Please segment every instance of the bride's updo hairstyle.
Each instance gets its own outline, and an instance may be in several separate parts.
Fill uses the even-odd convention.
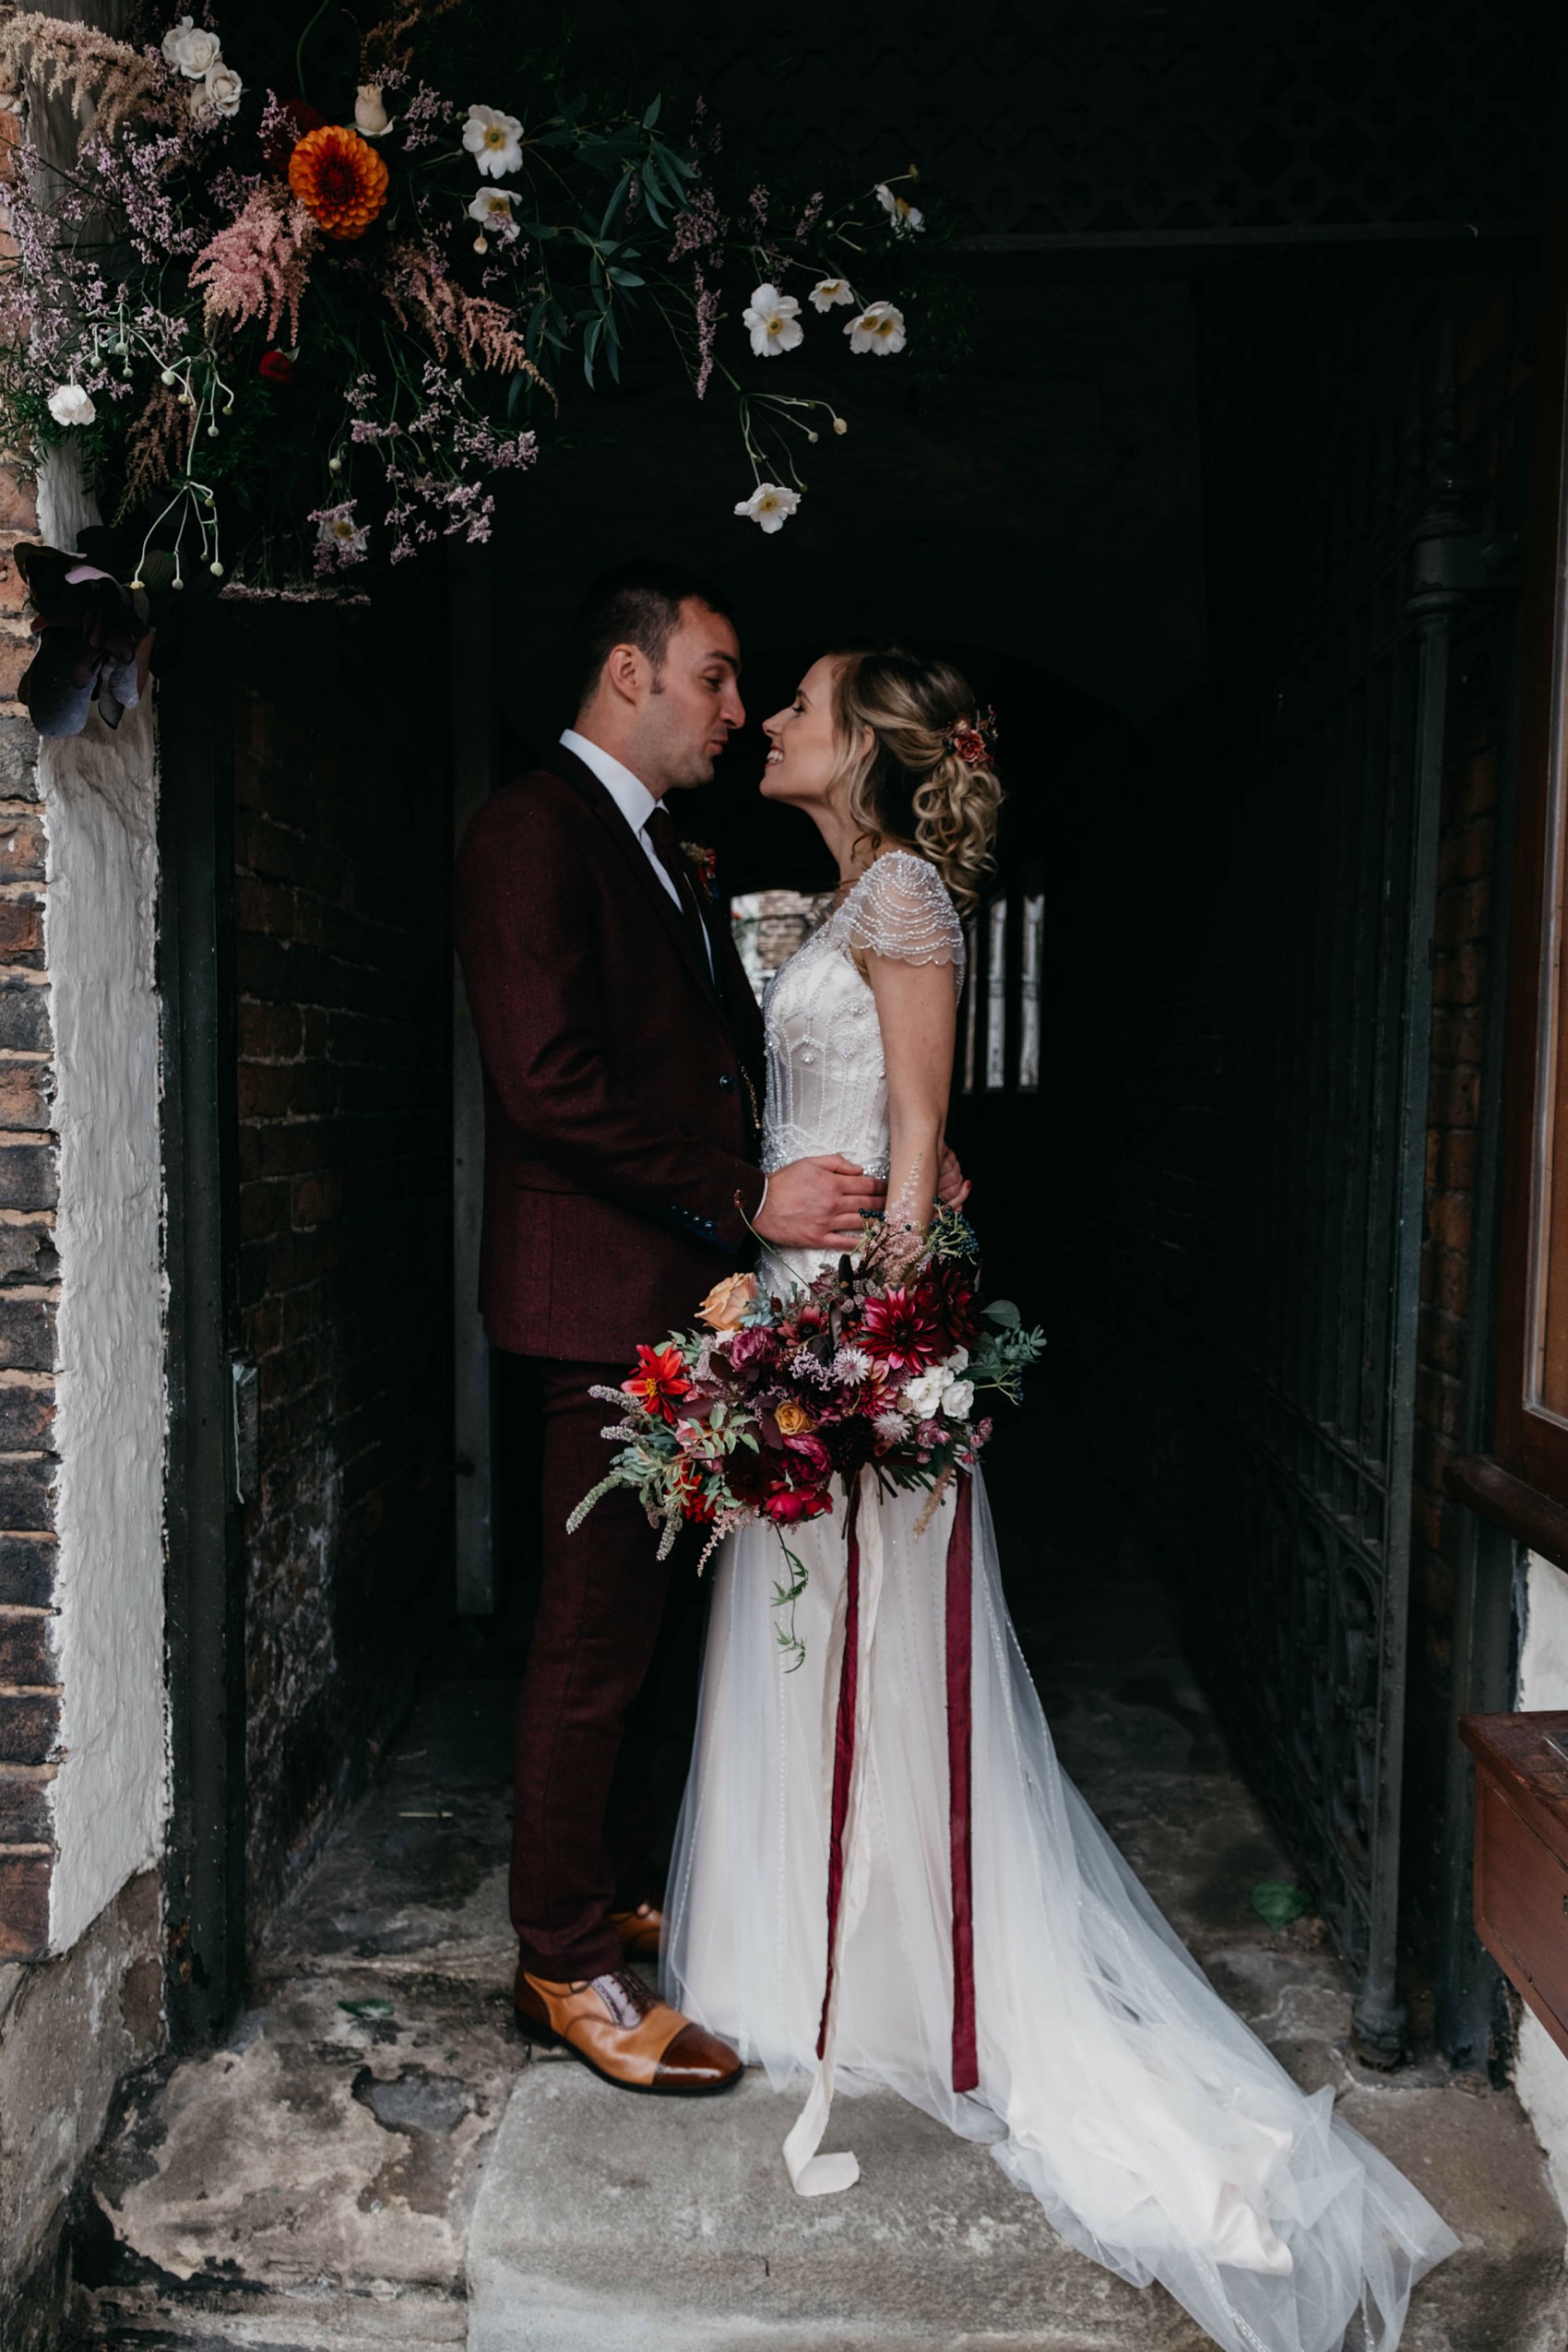
[[[847,810],[874,855],[886,846],[911,849],[934,865],[962,916],[977,902],[990,867],[1003,790],[988,757],[978,765],[964,756],[954,738],[974,751],[975,697],[962,675],[951,664],[892,647],[837,654],[832,714],[848,789]]]

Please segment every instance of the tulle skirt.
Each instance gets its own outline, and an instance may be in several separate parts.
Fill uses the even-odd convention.
[[[970,1857],[978,2088],[953,2090],[954,1962],[947,1721],[946,1555],[956,1501],[947,1494],[921,1531],[922,1495],[878,1499],[869,1477],[862,1487],[855,1777],[844,1835],[828,2067],[816,2057],[827,1956],[828,1848],[846,1592],[846,1507],[790,1535],[810,1577],[795,1614],[805,1659],[794,1670],[778,1641],[773,1590],[783,1563],[775,1532],[754,1526],[728,1542],[717,1562],[698,1730],[671,1871],[668,1966],[672,1999],[809,2103],[790,2143],[790,2174],[807,2193],[853,2180],[852,2156],[813,2156],[832,2091],[889,2087],[991,2152],[1071,2245],[1137,2286],[1158,2278],[1227,2352],[1336,2352],[1359,2314],[1368,2352],[1393,2352],[1414,2283],[1458,2242],[1427,2201],[1367,2142],[1335,2118],[1329,2090],[1306,2097],[1213,1990],[1062,1771],[1002,1596],[995,1538],[980,1479],[973,1487]]]

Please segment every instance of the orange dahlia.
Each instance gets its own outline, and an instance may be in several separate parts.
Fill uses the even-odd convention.
[[[345,241],[360,238],[385,207],[388,184],[387,167],[373,146],[355,131],[329,124],[309,131],[292,149],[289,168],[290,189],[329,237]]]

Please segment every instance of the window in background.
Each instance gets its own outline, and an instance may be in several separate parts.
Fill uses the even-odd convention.
[[[736,944],[756,996],[760,999],[768,981],[825,917],[832,905],[833,893],[804,894],[790,889],[769,889],[736,896],[731,902],[731,916]]]
[[[986,1091],[1003,1090],[1006,1084],[1006,953],[1007,905],[1004,897],[992,900],[988,912],[987,1015],[984,1063]]]
[[[1023,905],[1018,1061],[1016,1085],[1018,1091],[1038,1091],[1039,1080],[1041,1008],[1040,1002],[1044,911],[1044,894],[1026,896]]]
[[[976,1083],[978,1014],[980,986],[979,957],[980,936],[978,921],[972,916],[965,925],[967,948],[967,980],[964,996],[961,1085],[963,1093],[973,1094]]]

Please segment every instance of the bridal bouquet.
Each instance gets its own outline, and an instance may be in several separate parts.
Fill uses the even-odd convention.
[[[1023,1374],[1044,1349],[1044,1333],[1024,1328],[1017,1308],[1005,1300],[980,1306],[974,1287],[978,1244],[959,1214],[939,1210],[918,1259],[896,1272],[885,1265],[875,1234],[858,1262],[848,1256],[787,1300],[766,1294],[753,1274],[731,1275],[714,1287],[697,1311],[699,1327],[637,1349],[637,1365],[620,1387],[593,1390],[623,1414],[603,1434],[622,1442],[608,1475],[575,1508],[567,1526],[574,1530],[605,1493],[631,1488],[662,1534],[659,1557],[667,1556],[683,1522],[701,1523],[710,1530],[703,1559],[736,1526],[764,1519],[778,1527],[791,1574],[776,1597],[784,1605],[804,1589],[804,1571],[784,1539],[785,1528],[832,1512],[836,1474],[848,1491],[868,1466],[885,1489],[928,1489],[934,1503],[956,1472],[969,1467],[992,1430],[990,1418],[975,1418],[976,1397],[989,1389],[1019,1402]]]

